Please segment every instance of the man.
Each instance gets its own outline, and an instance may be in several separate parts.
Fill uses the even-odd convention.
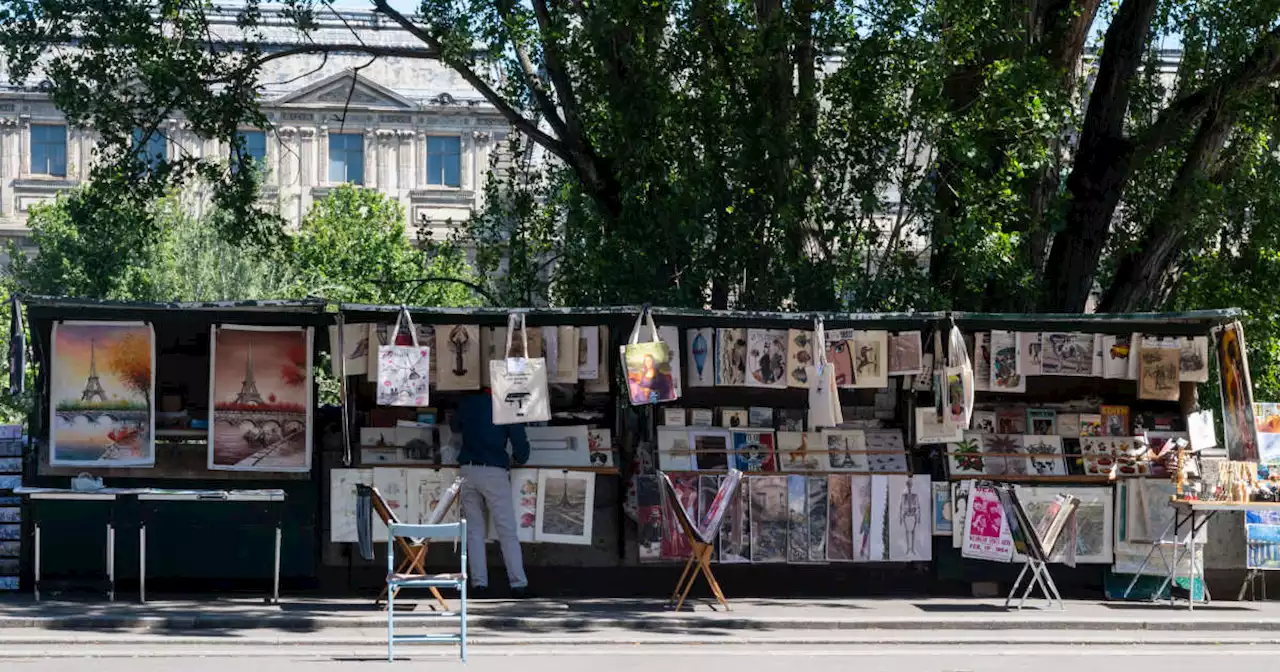
[[[494,425],[490,390],[485,389],[461,398],[451,421],[452,430],[461,437],[460,463],[464,484],[461,494],[464,517],[468,522],[468,552],[470,556],[470,573],[471,597],[484,597],[488,589],[488,577],[485,548],[486,526],[486,509],[493,520],[513,597],[529,597],[528,583],[523,567],[520,543],[518,539],[509,470],[511,462],[521,466],[529,459],[530,446],[523,425]],[[509,441],[512,448],[510,459],[506,448]]]

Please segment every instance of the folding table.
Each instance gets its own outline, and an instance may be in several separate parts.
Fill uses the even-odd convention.
[[[105,548],[107,592],[108,600],[115,601],[115,530],[116,504],[120,498],[136,494],[136,490],[111,488],[88,491],[54,488],[19,487],[13,490],[14,494],[22,496],[34,501],[48,501],[79,502],[106,505],[108,509],[108,516],[106,525]],[[33,591],[35,600],[39,602],[42,577],[42,544],[41,515],[39,506],[31,506],[34,542],[33,553]]]

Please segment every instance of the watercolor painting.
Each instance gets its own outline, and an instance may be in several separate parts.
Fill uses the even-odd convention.
[[[742,478],[736,495],[730,503],[729,508],[722,522],[721,533],[718,539],[719,545],[719,559],[721,563],[743,563],[750,562],[751,529],[749,523],[750,502],[749,489],[752,479]]]
[[[208,468],[214,470],[305,472],[311,469],[312,429],[312,328],[217,325],[212,328],[210,364],[211,369]]]
[[[787,330],[750,329],[747,333],[747,372],[746,381],[748,386],[768,388],[783,389],[787,388]]]
[[[852,561],[854,556],[853,527],[852,485],[851,477],[847,475],[831,475],[826,477],[827,481],[827,533],[826,560],[831,561]]]
[[[814,365],[813,348],[813,333],[809,331],[792,329],[787,332],[787,385],[791,387],[808,388],[809,382],[806,367]]]
[[[853,560],[859,562],[867,562],[872,560],[871,551],[872,522],[873,510],[872,475],[854,475],[849,477],[851,482],[851,500],[852,522]]]
[[[717,386],[744,386],[746,382],[747,344],[747,330],[743,328],[722,328],[717,330],[715,381]]]
[[[594,504],[594,486],[595,474],[545,469],[538,472],[536,523],[536,540],[540,542],[580,545],[591,545]]]
[[[56,466],[112,467],[117,466],[152,466],[155,462],[155,354],[154,333],[150,324],[118,322],[57,322],[53,324],[50,383],[50,464]]]

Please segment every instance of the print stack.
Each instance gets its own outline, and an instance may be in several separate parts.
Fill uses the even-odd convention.
[[[517,468],[511,471],[511,484],[518,539],[523,542],[591,545],[595,489],[595,474],[552,469]],[[330,541],[337,543],[357,542],[356,485],[368,485],[377,489],[389,507],[403,523],[425,523],[445,492],[461,475],[459,469],[435,469],[390,467],[369,469],[334,469],[330,471]],[[442,522],[455,522],[462,517],[461,498],[447,512]],[[374,541],[386,541],[387,528],[374,516]],[[481,521],[482,525],[492,529],[491,521]]]
[[[929,476],[828,474],[824,476],[792,475],[745,476],[723,515],[714,561],[722,563],[775,563],[814,564],[834,562],[931,561],[933,500]],[[664,507],[659,475],[638,476],[636,482],[639,527],[638,559],[645,562],[676,561],[688,558],[692,551],[678,517],[671,506]],[[668,474],[677,502],[699,521],[719,512],[716,497],[725,476],[690,473]]]
[[[753,472],[907,474],[909,465],[902,433],[898,430],[857,430],[831,429],[818,432],[778,431],[748,428],[736,430],[708,427],[660,426],[657,431],[658,468],[665,472],[723,472],[730,468],[749,473]]]
[[[1100,564],[1111,565],[1115,557],[1113,543],[1114,505],[1112,487],[1046,486],[1016,485],[1017,498],[1031,521],[1042,521],[1053,512],[1054,504],[1066,495],[1078,501],[1073,524],[1063,530],[1061,539],[1048,559],[1053,563]],[[980,480],[951,483],[950,500],[946,505],[952,513],[950,532],[953,548],[961,549],[963,557],[1009,562],[1021,562],[1023,557],[1016,547],[1014,534],[1004,513],[1003,506],[994,487],[979,487]]]
[[[828,360],[836,366],[837,386],[849,388],[882,388],[887,386],[889,377],[921,374],[921,335],[919,331],[901,332],[844,330],[826,331],[826,343],[815,345],[812,331],[792,329],[696,328],[686,330],[685,348],[686,370],[690,387],[710,387],[807,388],[809,384],[807,369],[816,363],[815,347],[823,347]]]

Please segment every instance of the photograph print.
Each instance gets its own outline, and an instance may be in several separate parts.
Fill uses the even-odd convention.
[[[591,545],[593,515],[595,474],[547,469],[538,471],[537,500],[537,523],[536,538],[538,542],[580,545]]]
[[[307,472],[311,465],[311,423],[312,393],[311,328],[216,325],[212,328],[210,366],[210,398],[212,407],[209,420],[208,468],[212,470],[233,470],[279,472]]]
[[[150,466],[155,464],[154,424],[155,352],[153,329],[150,324],[118,322],[57,322],[53,324],[50,384],[50,465],[57,466],[111,467],[116,466]]]
[[[1047,332],[1042,334],[1040,359],[1042,373],[1046,375],[1086,376],[1101,375],[1095,369],[1095,335],[1070,332]]]

